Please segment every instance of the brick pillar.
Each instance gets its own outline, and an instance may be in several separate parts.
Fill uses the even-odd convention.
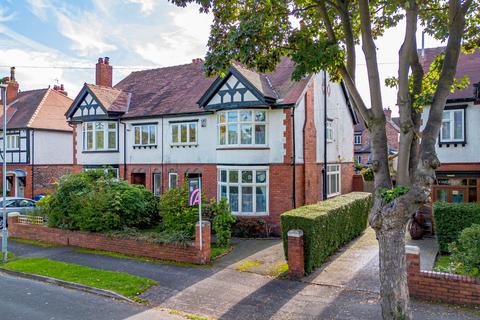
[[[417,281],[420,274],[420,251],[419,247],[407,245],[405,248],[406,253],[407,273],[407,279],[409,291],[411,296],[416,296],[418,287]]]
[[[357,192],[362,192],[364,191],[363,184],[363,178],[361,174],[354,174],[352,180],[352,191]]]
[[[211,257],[211,225],[209,221],[202,221],[202,238],[203,246],[200,252],[200,225],[198,222],[196,225],[196,229],[195,246],[199,251],[199,263],[206,264],[210,263]]]
[[[289,230],[287,234],[288,238],[288,261],[289,277],[292,279],[297,279],[301,278],[305,275],[304,256],[304,235],[302,230]]]

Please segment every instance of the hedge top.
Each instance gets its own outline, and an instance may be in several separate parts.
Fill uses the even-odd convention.
[[[329,201],[322,201],[315,204],[308,205],[297,208],[286,212],[281,215],[283,216],[302,217],[310,219],[316,219],[316,218],[327,214],[331,211],[337,209],[354,202],[354,201],[371,197],[372,194],[367,192],[354,192],[342,195],[333,198],[327,200]]]

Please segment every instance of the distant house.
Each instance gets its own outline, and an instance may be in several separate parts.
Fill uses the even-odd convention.
[[[371,150],[369,134],[368,130],[361,121],[354,127],[354,158],[356,163],[364,165],[368,165],[371,164]],[[386,127],[387,139],[389,154],[397,154],[399,147],[399,140],[400,130],[399,125],[400,119],[397,117],[391,118],[392,113],[391,109],[383,109],[386,117]]]
[[[194,59],[191,64],[134,72],[112,87],[112,67],[108,58],[100,58],[96,66],[96,84],[85,84],[65,116],[75,129],[75,155],[79,168],[102,168],[134,184],[142,184],[157,195],[186,182],[192,189],[201,182],[207,198],[227,198],[234,214],[243,218],[261,219],[278,227],[280,214],[292,208],[321,200],[324,196],[331,197],[352,191],[353,161],[353,126],[356,122],[344,86],[324,79],[324,73],[314,74],[297,82],[290,79],[296,66],[287,58],[283,58],[274,73],[263,74],[234,64],[224,78],[205,78],[202,59]]]
[[[3,83],[7,85],[7,110],[6,114],[7,120],[6,150],[7,170],[7,192],[9,196],[28,197],[32,198],[37,195],[42,195],[52,190],[54,183],[63,175],[72,171],[73,165],[72,129],[65,120],[64,114],[72,101],[67,96],[62,86],[55,86],[53,90],[49,88],[26,91],[19,91],[19,84],[15,78],[15,68],[11,68],[11,76],[3,78]],[[3,138],[2,125],[0,125],[0,150],[3,146]],[[3,107],[0,108],[0,124],[3,124]],[[2,107],[4,102],[0,102]]]
[[[438,139],[436,149],[441,165],[436,171],[437,181],[433,187],[432,194],[433,201],[456,202],[480,202],[480,73],[480,52],[478,48],[473,54],[461,54],[459,58],[456,77],[468,76],[471,84],[465,89],[456,91],[448,96],[447,102],[443,114],[442,125]],[[434,58],[442,52],[445,48],[435,48],[425,49],[421,60],[426,71]],[[426,124],[430,107],[426,106],[422,115],[422,123]]]

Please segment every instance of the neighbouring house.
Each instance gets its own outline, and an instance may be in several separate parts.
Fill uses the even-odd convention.
[[[478,127],[480,123],[480,52],[478,48],[473,54],[460,54],[456,75],[457,79],[468,75],[470,85],[462,90],[457,90],[449,95],[443,114],[441,130],[437,142],[436,151],[441,164],[436,171],[437,180],[432,189],[432,201],[457,202],[478,202],[480,198],[480,131]],[[426,71],[434,58],[443,52],[444,47],[426,49],[420,52],[420,58]],[[426,106],[422,115],[422,123],[426,124],[429,112],[429,106]]]
[[[3,78],[2,82],[7,85],[7,95],[6,99],[7,107],[6,115],[7,119],[6,149],[7,171],[7,192],[9,196],[27,197],[32,198],[38,195],[43,195],[52,190],[56,181],[63,175],[71,172],[73,159],[72,130],[65,119],[64,114],[72,102],[65,91],[62,85],[51,88],[23,91],[19,91],[19,84],[15,78],[15,68],[12,66],[10,77]],[[0,149],[3,149],[3,107],[0,107]],[[4,106],[2,101],[0,106]]]
[[[135,184],[141,184],[158,195],[185,182],[192,188],[201,184],[207,198],[227,197],[234,215],[247,218],[262,219],[278,231],[280,214],[292,208],[321,200],[325,190],[325,197],[351,192],[353,169],[353,127],[356,122],[345,88],[340,84],[324,80],[324,73],[309,76],[297,82],[291,79],[295,64],[287,58],[283,58],[274,73],[262,74],[234,64],[224,78],[206,78],[202,59],[194,59],[191,64],[134,72],[112,87],[112,67],[108,58],[100,58],[96,66],[96,84],[85,84],[65,115],[75,131],[75,162],[83,169],[102,168]],[[323,182],[324,156],[327,160],[325,182]],[[325,102],[328,112],[325,118]]]
[[[371,150],[369,134],[368,130],[362,121],[358,121],[360,122],[354,127],[354,158],[356,163],[366,166],[371,164]],[[398,153],[399,147],[399,137],[400,133],[399,122],[399,117],[392,117],[392,111],[389,107],[388,109],[383,109],[386,117],[386,125],[387,143],[390,156],[391,155]]]

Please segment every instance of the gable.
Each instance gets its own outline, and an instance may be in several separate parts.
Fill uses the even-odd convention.
[[[80,120],[102,118],[108,117],[107,113],[102,105],[98,101],[90,91],[85,86],[75,100],[66,115],[68,119],[75,120]]]
[[[253,102],[259,102],[259,100],[252,91],[247,88],[238,78],[231,74],[223,85],[212,98],[208,103],[207,106],[212,106],[226,104],[234,103]]]

